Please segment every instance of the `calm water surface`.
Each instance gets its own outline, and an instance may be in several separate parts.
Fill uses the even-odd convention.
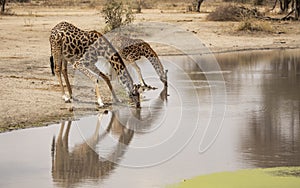
[[[141,110],[129,109],[125,107],[116,107],[107,113],[89,116],[73,122],[67,121],[59,124],[41,128],[33,128],[0,134],[0,187],[149,187],[161,187],[203,174],[247,168],[287,166],[300,166],[300,59],[299,50],[271,51],[224,54],[216,56],[221,69],[217,70],[206,69],[210,64],[211,59],[203,57],[199,59],[202,70],[188,57],[161,57],[165,66],[169,70],[168,77],[170,84],[167,91],[170,95],[166,101],[165,91],[148,62],[141,65],[146,82],[159,88],[158,90],[145,92]]]

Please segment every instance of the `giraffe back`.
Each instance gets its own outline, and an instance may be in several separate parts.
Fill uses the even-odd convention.
[[[164,68],[156,52],[151,48],[150,44],[141,39],[134,39],[123,36],[117,36],[112,40],[112,44],[117,47],[118,50],[121,56],[125,59],[130,62],[133,62],[138,60],[142,58],[143,56],[149,60],[152,65],[162,81],[166,86],[167,82],[166,73],[165,74]]]
[[[92,30],[94,31],[85,31],[78,28],[72,24],[71,24],[67,22],[61,22],[55,26],[51,31],[51,34],[49,39],[50,41],[51,48],[51,52],[54,56],[55,52],[60,53],[61,57],[65,60],[73,63],[74,61],[79,60],[86,51],[90,45],[94,43],[98,38],[102,36],[99,32]]]

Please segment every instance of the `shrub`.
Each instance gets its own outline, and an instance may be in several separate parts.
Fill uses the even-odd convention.
[[[242,3],[246,4],[247,3],[251,3],[252,0],[222,0],[225,2],[231,2],[238,3]]]
[[[208,20],[213,21],[239,21],[240,19],[240,12],[238,8],[236,6],[232,5],[222,5],[218,7],[217,7],[215,11],[211,12],[207,17]]]
[[[123,5],[122,1],[114,0],[107,0],[102,10],[103,15],[104,15],[106,26],[104,30],[104,32],[107,32],[114,29],[118,28],[123,25],[126,25],[134,21],[134,16],[131,8],[129,5],[125,6]]]
[[[216,10],[210,13],[207,17],[208,20],[213,21],[240,21],[246,18],[251,18],[259,16],[261,16],[261,14],[256,10],[258,9],[250,9],[246,8],[243,6],[239,6],[228,4],[230,5],[222,5],[216,8]]]
[[[274,30],[270,23],[265,21],[260,21],[252,19],[246,19],[239,23],[237,30],[239,31],[256,32],[265,32],[270,33],[274,32]]]

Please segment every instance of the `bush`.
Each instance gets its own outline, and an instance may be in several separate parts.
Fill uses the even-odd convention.
[[[107,32],[114,29],[118,28],[123,25],[126,25],[134,21],[134,16],[131,8],[129,5],[125,6],[123,5],[122,1],[114,0],[107,0],[102,10],[102,12],[104,15],[106,26],[104,30],[104,32]]]
[[[222,0],[225,2],[231,2],[238,3],[242,3],[247,4],[245,3],[250,3],[253,1],[251,0]]]
[[[239,21],[240,19],[240,12],[238,8],[236,6],[232,5],[222,5],[218,7],[217,7],[215,11],[211,12],[207,17],[208,20],[213,21]]]
[[[246,18],[252,18],[256,17],[261,16],[261,13],[258,12],[257,9],[250,9],[243,7],[245,6],[239,6],[233,5],[229,4],[231,5],[222,5],[216,8],[216,10],[210,13],[207,17],[208,20],[213,21],[240,21]]]
[[[250,19],[246,19],[239,23],[237,30],[239,31],[256,32],[262,32],[273,33],[274,31],[274,30],[270,23],[265,21],[261,21]]]

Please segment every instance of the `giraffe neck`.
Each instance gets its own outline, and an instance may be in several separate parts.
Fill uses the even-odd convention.
[[[143,53],[142,55],[148,59],[152,65],[159,76],[161,81],[165,83],[166,81],[166,77],[163,66],[155,51],[151,48],[149,44],[144,42],[141,46],[140,49],[141,53]]]
[[[81,62],[87,66],[90,64],[95,64],[98,60],[98,56],[102,56],[108,60],[112,67],[116,72],[118,77],[121,82],[121,84],[125,86],[127,92],[131,92],[134,88],[133,81],[130,75],[129,74],[127,69],[121,57],[117,52],[115,49],[104,36],[101,37],[97,39],[87,50],[84,55],[81,61],[83,61],[84,62]]]

